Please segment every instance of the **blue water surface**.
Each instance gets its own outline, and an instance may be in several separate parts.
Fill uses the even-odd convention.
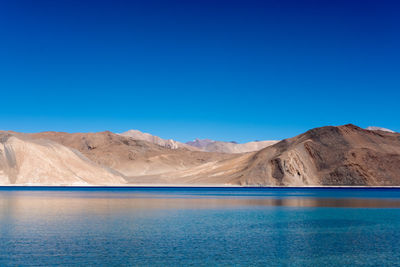
[[[2,187],[0,191],[0,266],[209,266],[400,266],[400,189],[375,189],[249,188],[31,188]]]

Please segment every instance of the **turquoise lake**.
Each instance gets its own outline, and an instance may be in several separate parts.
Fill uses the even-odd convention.
[[[400,266],[400,189],[382,189],[242,188],[29,188],[2,187],[0,191],[0,266],[300,266]]]

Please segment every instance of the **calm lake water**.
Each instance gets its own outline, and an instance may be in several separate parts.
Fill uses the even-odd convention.
[[[55,265],[78,266],[261,266],[383,266],[400,265],[400,189],[298,189],[226,188],[109,188],[0,188],[0,266],[51,266]]]

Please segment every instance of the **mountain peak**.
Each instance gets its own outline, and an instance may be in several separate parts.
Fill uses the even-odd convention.
[[[274,144],[278,141],[266,141],[252,142],[240,144],[235,141],[223,142],[225,141],[218,141],[207,139],[199,139],[197,138],[193,141],[187,142],[188,145],[199,148],[203,151],[208,152],[231,153],[243,153],[256,151]]]
[[[365,129],[367,130],[374,131],[382,131],[386,132],[395,133],[395,132],[389,129],[380,127],[373,126],[369,126]]]
[[[203,149],[210,144],[211,144],[217,141],[215,141],[210,139],[201,139],[197,138],[193,141],[186,142],[187,146],[188,145],[202,149]]]
[[[133,139],[145,141],[150,142],[157,145],[171,149],[175,149],[184,148],[190,150],[197,150],[197,149],[186,144],[176,141],[172,139],[163,139],[160,137],[152,135],[148,133],[144,133],[138,130],[132,129],[127,131],[120,134],[119,135],[133,138]]]

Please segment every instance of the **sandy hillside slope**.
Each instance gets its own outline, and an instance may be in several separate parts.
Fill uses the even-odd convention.
[[[87,133],[44,132],[29,135],[31,138],[49,140],[60,143],[65,146],[73,148],[79,151],[94,162],[108,167],[114,169],[128,177],[135,176],[133,177],[159,174],[164,173],[181,170],[201,165],[205,163],[216,162],[225,159],[234,157],[233,155],[217,153],[211,153],[196,151],[191,151],[184,148],[171,149],[145,141],[138,140],[106,131],[107,132]],[[150,180],[147,182],[151,183],[154,181]]]
[[[34,140],[21,135],[4,132],[0,132],[0,184],[5,185],[97,185],[126,184],[125,178],[117,173],[104,167],[94,163],[88,159],[79,152],[66,147],[60,144],[47,140]]]

